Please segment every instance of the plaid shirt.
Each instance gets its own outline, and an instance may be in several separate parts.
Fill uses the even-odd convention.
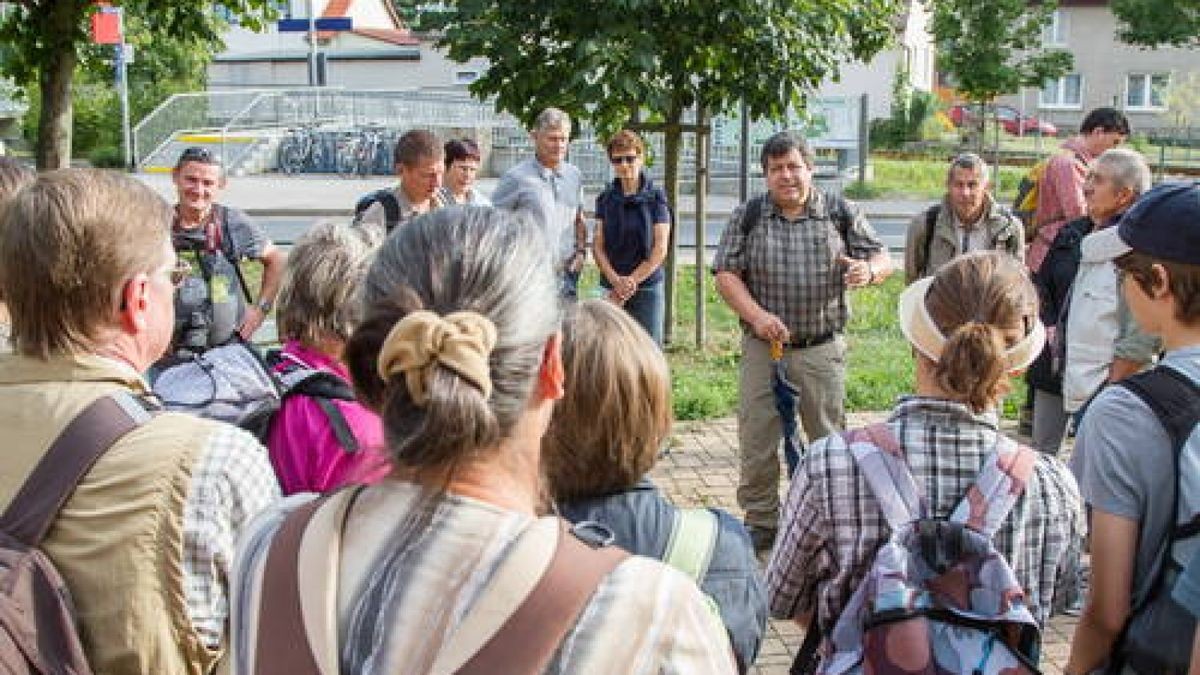
[[[838,199],[813,188],[803,214],[796,220],[788,220],[770,198],[766,199],[759,223],[744,233],[745,204],[736,209],[723,233],[713,266],[714,272],[727,271],[740,276],[757,304],[780,318],[788,328],[795,341],[843,331],[848,318],[843,269],[836,261],[848,249],[850,257],[864,259],[882,250],[882,243],[857,206],[843,200],[844,210],[836,208]],[[836,219],[840,217],[846,220],[844,238]]]
[[[850,597],[871,568],[876,550],[890,538],[890,527],[841,436],[834,435],[815,443],[796,470],[784,512],[783,529],[766,571],[770,610],[775,618],[795,618],[818,607],[819,630],[827,636]],[[1058,459],[1039,454],[1032,478],[995,539],[996,548],[1008,560],[1025,591],[1031,613],[1041,623],[1072,601],[1079,590],[1079,569],[1084,523],[1078,488],[1066,467]],[[887,423],[904,448],[914,478],[935,517],[947,518],[966,492],[999,438],[995,413],[973,414],[967,406],[944,400],[913,397],[902,400]]]
[[[265,450],[252,435],[231,425],[217,425],[205,443],[194,470],[183,512],[183,566],[186,600],[189,618],[206,645],[216,650],[222,643],[229,611],[228,584],[237,540],[250,519],[280,499],[280,490]]]

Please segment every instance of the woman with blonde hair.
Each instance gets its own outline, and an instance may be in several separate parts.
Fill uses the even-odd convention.
[[[985,524],[966,523],[985,537],[1009,565],[1014,586],[990,587],[960,597],[1005,597],[1031,627],[1045,623],[1052,613],[1074,599],[1083,528],[1078,488],[1064,465],[1055,458],[1016,445],[1001,433],[997,408],[1011,387],[1011,376],[1027,367],[1041,350],[1046,335],[1038,317],[1038,296],[1021,263],[1003,252],[977,252],[962,256],[904,290],[899,304],[900,327],[916,353],[916,394],[901,400],[886,422],[817,441],[802,459],[794,475],[783,515],[783,525],[766,574],[772,616],[797,620],[813,634],[823,672],[849,672],[830,667],[862,660],[862,643],[845,636],[861,636],[865,620],[856,590],[878,571],[876,553],[915,521],[897,516],[897,496],[907,481],[916,501],[901,499],[917,520],[947,522],[989,477],[1017,487],[1007,515],[988,497],[970,500],[970,515],[1000,513]],[[965,672],[940,660],[959,649],[935,652],[947,672]],[[872,488],[890,474],[895,477],[887,493]],[[946,592],[959,598],[957,586]],[[993,573],[984,582],[1003,578]]]
[[[719,509],[679,509],[672,505],[646,476],[655,463],[672,425],[669,373],[666,360],[649,336],[624,311],[603,300],[591,300],[568,308],[563,330],[563,357],[566,382],[565,396],[556,407],[543,446],[547,476],[561,515],[572,522],[590,524],[627,551],[667,561],[695,574],[702,590],[714,601],[727,630],[741,671],[746,673],[757,655],[766,620],[766,599],[749,536],[738,519]],[[703,552],[691,558],[682,549],[686,542]]]
[[[379,416],[354,399],[344,358],[346,343],[363,316],[357,294],[382,236],[372,228],[355,228],[335,222],[320,222],[308,230],[289,253],[284,279],[278,296],[277,325],[284,344],[274,371],[284,382],[292,385],[270,425],[266,446],[285,495],[300,492],[325,492],[351,482],[376,482],[390,470],[383,451],[383,432]]]
[[[723,631],[691,579],[659,562],[584,542],[547,510],[540,441],[564,386],[557,282],[547,243],[536,225],[489,208],[454,205],[422,216],[392,233],[380,248],[363,285],[364,318],[347,345],[346,358],[359,398],[381,415],[393,472],[377,485],[348,490],[264,518],[244,540],[236,566],[236,595],[232,613],[233,673],[345,672],[366,675],[509,672],[584,673],[730,673],[734,667]]]

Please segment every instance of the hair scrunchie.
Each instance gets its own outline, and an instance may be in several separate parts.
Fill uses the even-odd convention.
[[[449,368],[479,388],[486,399],[490,397],[492,386],[490,376],[489,357],[497,338],[496,327],[490,319],[473,311],[454,312],[443,317],[427,310],[420,310],[409,314],[395,324],[384,340],[377,361],[377,372],[385,382],[397,373],[404,373],[409,394],[417,406],[422,407],[426,404],[429,379],[435,367],[439,364]]]

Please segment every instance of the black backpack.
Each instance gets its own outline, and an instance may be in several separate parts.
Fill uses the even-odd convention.
[[[284,401],[295,395],[304,395],[313,400],[328,418],[338,444],[349,454],[360,451],[360,445],[348,423],[333,401],[355,401],[355,396],[352,387],[340,377],[330,372],[313,368],[285,356],[280,359],[287,362],[282,367],[271,371],[279,387],[280,395],[277,399],[269,399],[262,405],[255,408],[238,420],[237,425],[253,434],[265,445],[269,437],[273,423]]]
[[[363,195],[357,202],[354,209],[354,224],[360,223],[362,217],[371,205],[377,203],[381,204],[385,213],[385,230],[389,233],[399,224],[401,217],[401,208],[393,188],[382,188]]]
[[[1151,370],[1136,374],[1117,383],[1139,397],[1154,413],[1171,439],[1174,474],[1173,524],[1161,549],[1155,577],[1148,593],[1132,609],[1114,651],[1115,673],[1123,665],[1128,665],[1140,673],[1185,672],[1188,667],[1196,618],[1170,596],[1182,569],[1182,565],[1173,554],[1174,545],[1200,534],[1200,512],[1190,513],[1182,523],[1179,514],[1181,506],[1200,504],[1200,495],[1184,493],[1190,487],[1195,490],[1194,484],[1185,485],[1181,479],[1181,454],[1200,423],[1200,387],[1184,374],[1168,366],[1159,366]],[[1176,640],[1168,639],[1171,635],[1181,636]]]

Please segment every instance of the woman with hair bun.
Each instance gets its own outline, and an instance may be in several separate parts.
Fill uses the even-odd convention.
[[[344,490],[316,501],[291,500],[258,522],[245,537],[236,562],[231,664],[233,673],[343,672],[370,675],[507,672],[576,673],[734,673],[728,638],[693,581],[661,562],[628,554],[579,533],[551,514],[542,477],[541,440],[564,386],[557,282],[548,247],[536,226],[489,208],[454,206],[423,215],[389,237],[378,252],[363,285],[364,317],[347,344],[345,356],[358,396],[381,415],[393,472],[378,485]]]
[[[1038,319],[1038,297],[1021,263],[1001,252],[978,252],[962,256],[904,290],[899,305],[900,325],[916,354],[916,393],[901,399],[885,423],[820,440],[812,446],[795,471],[783,516],[783,527],[767,568],[767,584],[772,616],[793,619],[819,631],[819,659],[842,657],[844,645],[832,633],[844,611],[853,611],[852,597],[874,565],[877,552],[893,535],[887,516],[872,490],[861,457],[874,452],[890,455],[883,463],[906,467],[927,518],[945,520],[957,508],[986,465],[1023,484],[1023,490],[990,541],[1014,571],[1029,621],[1042,625],[1078,594],[1077,575],[1084,525],[1077,486],[1065,466],[1057,459],[1019,447],[1001,434],[997,409],[1011,387],[1011,377],[1028,366],[1044,346],[1044,330]]]

